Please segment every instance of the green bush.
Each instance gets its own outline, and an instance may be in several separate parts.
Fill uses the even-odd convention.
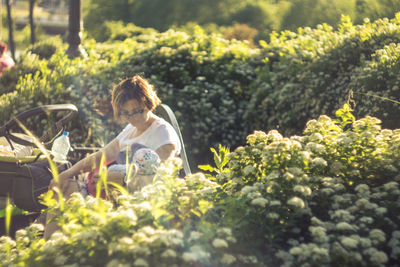
[[[249,41],[252,45],[255,37],[258,33],[258,30],[254,28],[250,27],[246,24],[238,24],[236,23],[231,27],[224,30],[224,38],[228,39],[245,40]]]
[[[31,52],[32,53],[38,55],[40,59],[50,59],[52,55],[56,53],[56,51],[62,49],[66,49],[66,47],[62,42],[61,38],[57,36],[57,37],[50,38],[45,41],[38,42],[36,43],[27,50]]]
[[[178,161],[172,160],[162,164],[154,183],[131,195],[121,195],[115,205],[104,200],[74,195],[66,204],[61,212],[57,203],[48,193],[46,202],[58,216],[62,229],[45,242],[40,236],[41,226],[33,225],[17,232],[15,241],[5,236],[0,239],[0,257],[4,266],[19,265],[51,266],[60,265],[112,266],[116,265],[153,266],[186,266],[190,264],[208,266],[396,266],[400,255],[400,238],[399,223],[400,201],[399,175],[400,163],[400,130],[382,130],[378,119],[371,117],[355,120],[347,104],[337,112],[338,119],[334,120],[324,114],[316,120],[310,120],[302,136],[283,137],[276,129],[267,133],[257,131],[247,137],[247,145],[230,152],[222,147],[214,154],[216,167],[202,166],[216,175],[197,173],[183,179],[177,178]]]
[[[396,214],[400,207],[398,201],[399,193],[399,130],[381,130],[380,120],[369,116],[355,122],[348,106],[337,112],[339,120],[334,120],[324,115],[308,122],[303,136],[284,137],[274,130],[268,133],[256,132],[248,137],[248,146],[238,148],[228,156],[230,160],[224,172],[216,177],[225,189],[219,200],[234,205],[223,208],[225,226],[232,228],[238,241],[256,246],[255,250],[268,252],[264,260],[269,262],[270,254],[274,254],[281,264],[299,266],[307,265],[316,266],[346,266],[363,265],[378,266],[384,264],[393,265],[399,257],[398,252],[399,219]],[[238,217],[239,213],[245,213],[244,217]]]
[[[381,101],[383,97],[398,100],[398,88],[400,81],[396,72],[399,68],[398,43],[400,39],[399,14],[392,20],[383,19],[370,23],[367,19],[363,25],[353,26],[348,17],[343,17],[338,31],[327,25],[319,25],[317,29],[301,28],[295,33],[288,31],[273,35],[270,43],[263,43],[265,59],[265,66],[260,70],[257,82],[254,83],[252,97],[245,119],[250,121],[250,129],[280,128],[284,134],[300,133],[308,120],[322,114],[332,115],[334,110],[338,109],[353,91],[355,101],[362,107],[357,109],[357,115],[362,116],[369,115],[378,117],[384,121],[384,126],[394,128],[398,127],[397,113],[388,111],[398,109],[398,104],[388,101]]]
[[[119,41],[123,41],[128,38],[136,37],[139,39],[149,35],[155,34],[157,31],[152,28],[147,28],[139,27],[131,23],[125,23],[121,21],[106,21],[99,27],[97,27],[96,31],[91,33],[97,41],[102,42]]]
[[[113,40],[120,39],[125,40],[100,43],[87,39],[83,44],[88,54],[88,58],[70,60],[64,54],[64,49],[59,49],[48,59],[41,59],[27,52],[22,56],[15,69],[6,73],[0,80],[0,105],[4,111],[0,116],[0,122],[4,122],[13,114],[41,104],[72,102],[79,107],[81,123],[72,129],[71,139],[73,143],[85,142],[102,145],[114,138],[122,126],[114,123],[111,115],[110,94],[112,87],[122,79],[137,73],[144,75],[154,84],[162,100],[173,108],[178,118],[193,166],[210,161],[208,147],[220,144],[234,148],[245,143],[245,136],[254,130],[268,130],[277,128],[285,135],[301,133],[307,121],[321,114],[332,115],[352,93],[358,106],[356,116],[372,115],[382,119],[384,127],[398,128],[398,114],[392,110],[398,110],[399,69],[399,15],[391,20],[384,19],[355,26],[347,17],[343,17],[338,31],[326,24],[320,25],[315,29],[300,27],[296,33],[288,31],[272,34],[269,42],[261,42],[262,49],[252,47],[246,42],[227,40],[216,34],[208,34],[200,27],[193,27],[190,34],[172,30],[161,33],[117,22],[108,24],[113,30],[106,34]],[[44,43],[37,47],[49,46]]]

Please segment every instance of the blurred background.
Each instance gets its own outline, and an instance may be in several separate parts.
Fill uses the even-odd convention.
[[[82,13],[84,28],[88,36],[101,42],[108,39],[107,31],[105,25],[109,21],[118,21],[124,24],[131,23],[139,27],[152,28],[161,32],[172,28],[189,32],[193,31],[194,25],[200,25],[207,31],[220,33],[227,39],[247,40],[257,46],[259,40],[268,40],[271,31],[295,30],[299,27],[314,27],[319,24],[326,23],[334,27],[338,25],[342,14],[349,16],[354,24],[361,24],[367,16],[371,21],[385,17],[392,18],[396,12],[400,10],[400,0],[258,0],[114,0],[82,0]],[[16,27],[15,40],[18,49],[22,49],[30,44],[29,16],[31,12],[35,21],[37,40],[44,39],[43,35],[52,34],[66,35],[68,24],[68,0],[2,0],[2,16],[1,39],[6,42],[8,36],[7,1],[10,5],[12,17]],[[33,6],[32,11],[29,6]]]

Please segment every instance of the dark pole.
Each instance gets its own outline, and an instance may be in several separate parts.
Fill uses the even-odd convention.
[[[84,50],[81,45],[81,37],[82,35],[81,30],[82,26],[81,13],[81,0],[69,0],[69,27],[68,40],[69,46],[67,50],[67,53],[70,58],[81,56],[86,56],[86,52]]]

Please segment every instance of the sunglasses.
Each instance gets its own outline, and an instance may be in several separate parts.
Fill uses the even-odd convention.
[[[144,111],[144,109],[134,109],[136,110],[128,111],[120,111],[119,114],[122,118],[123,117],[127,118],[132,117],[137,114],[142,114]]]

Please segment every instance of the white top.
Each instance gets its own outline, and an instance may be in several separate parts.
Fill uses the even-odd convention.
[[[176,132],[172,126],[166,121],[158,116],[154,115],[156,119],[143,133],[138,136],[132,138],[137,128],[129,124],[128,124],[116,138],[119,142],[120,151],[128,149],[128,151],[133,143],[138,143],[150,148],[155,151],[160,147],[167,144],[174,144],[176,148],[176,155],[179,155],[181,150],[181,146],[179,138]]]

